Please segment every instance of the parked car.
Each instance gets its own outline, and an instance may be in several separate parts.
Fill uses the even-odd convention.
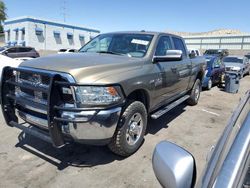
[[[190,49],[188,50],[190,55],[192,52],[194,55],[195,56],[201,56],[201,52],[197,49]]]
[[[162,186],[168,188],[190,188],[195,186],[197,188],[232,188],[236,187],[249,188],[250,186],[250,118],[250,92],[247,92],[246,96],[242,100],[234,113],[215,147],[212,147],[207,159],[208,161],[202,174],[196,185],[196,172],[195,159],[189,152],[173,143],[165,141],[160,142],[155,148],[152,161],[155,174]]]
[[[248,60],[249,64],[250,62],[250,53],[249,53],[244,56],[248,58]]]
[[[250,71],[250,64],[247,58],[247,57],[230,56],[223,58],[223,63],[225,64],[226,70],[227,71],[234,71],[238,73],[239,73],[239,74],[241,78],[245,75],[249,75]]]
[[[250,61],[250,53],[249,53],[245,55]]]
[[[0,54],[13,58],[18,58],[27,57],[36,58],[40,56],[39,54],[34,48],[30,47],[14,46],[16,47],[9,47],[5,46],[7,47],[1,47],[0,50]]]
[[[202,56],[190,59],[184,41],[181,37],[165,33],[147,32],[122,32],[101,34],[92,40],[80,49],[79,53],[60,55],[49,56],[23,62],[18,69],[5,68],[1,93],[3,104],[2,109],[7,124],[20,129],[27,133],[53,143],[57,147],[61,147],[70,140],[80,143],[106,145],[115,153],[122,156],[128,156],[134,153],[142,144],[146,130],[148,117],[155,119],[160,117],[176,106],[185,101],[191,105],[197,105],[200,95],[201,83],[205,70],[205,60]],[[17,113],[27,123],[31,125],[32,129],[16,121]],[[15,87],[10,87],[11,84],[19,87],[14,91]],[[19,77],[15,79],[17,72]]]
[[[225,57],[229,55],[229,51],[226,49],[209,49],[205,51],[204,55],[218,55],[222,57]]]
[[[222,59],[218,56],[214,56],[208,55],[203,57],[207,58],[206,59],[207,63],[207,67],[205,72],[204,77],[202,84],[203,87],[209,90],[211,89],[213,85],[217,84],[221,85],[223,82],[225,71],[225,66],[222,61]]]
[[[1,79],[2,71],[5,66],[18,67],[19,65],[22,61],[23,60],[18,60],[5,56],[0,54],[0,77]]]
[[[60,49],[58,52],[58,54],[69,53],[74,53],[79,51],[76,49]]]

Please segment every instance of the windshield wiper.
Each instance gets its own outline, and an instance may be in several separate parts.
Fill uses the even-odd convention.
[[[103,53],[117,55],[126,55],[124,54],[111,51],[96,51],[96,53]]]

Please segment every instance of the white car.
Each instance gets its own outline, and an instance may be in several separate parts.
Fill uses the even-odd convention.
[[[197,49],[188,49],[190,55],[192,53],[196,55],[194,56],[201,56],[201,52]]]
[[[18,67],[21,62],[23,62],[23,60],[19,60],[8,57],[0,54],[0,77],[1,79],[2,71],[5,66]]]
[[[78,51],[77,49],[60,49],[58,52],[58,54],[69,53],[74,53]]]

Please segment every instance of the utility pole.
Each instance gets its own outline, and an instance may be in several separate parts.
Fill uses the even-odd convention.
[[[61,13],[63,17],[63,21],[66,22],[66,18],[67,14],[66,12],[67,12],[66,4],[66,0],[63,0],[61,9],[62,13]]]

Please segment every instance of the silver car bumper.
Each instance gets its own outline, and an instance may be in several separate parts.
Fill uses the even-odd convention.
[[[66,123],[62,125],[62,132],[69,135],[77,142],[84,143],[101,144],[107,140],[108,141],[113,135],[115,131],[120,117],[121,107],[117,107],[112,109],[106,110],[100,110],[99,112],[95,111],[84,111],[80,112],[81,116],[81,119],[85,117],[85,122],[77,123],[71,123],[73,122]],[[64,118],[72,118],[72,113],[71,115],[63,113],[62,116]],[[79,117],[79,112],[78,114],[74,114]]]
[[[112,137],[116,129],[120,116],[121,111],[122,107],[116,107],[111,109],[105,110],[98,110],[74,112],[62,112],[62,118],[69,120],[73,122],[61,122],[62,131],[63,135],[67,136],[71,138],[76,142],[81,143],[100,145],[107,144]],[[42,119],[23,112],[19,112],[19,117],[28,123],[32,124],[44,129],[48,129],[48,124],[47,120]]]

